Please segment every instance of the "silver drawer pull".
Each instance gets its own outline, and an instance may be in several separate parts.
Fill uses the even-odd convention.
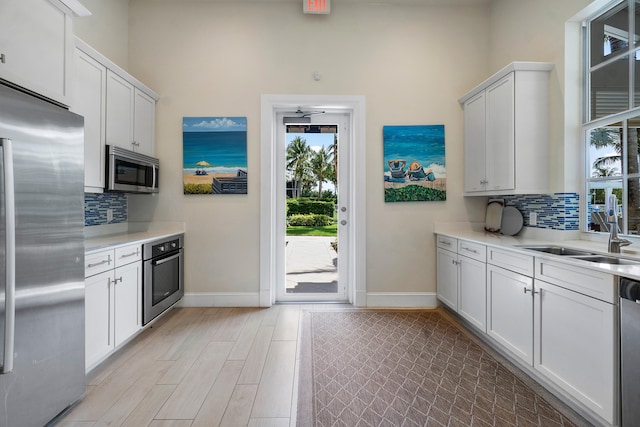
[[[137,256],[139,252],[136,250],[137,251],[127,254],[121,255],[120,258],[125,258],[133,256]]]
[[[97,263],[89,264],[88,263],[87,268],[91,268],[99,266],[105,264],[110,264],[111,262],[110,256],[109,255],[108,259],[102,261]]]
[[[447,246],[451,246],[451,242],[447,241],[440,241],[439,243]]]
[[[462,249],[473,253],[476,254],[480,253],[476,250],[471,249],[467,247],[462,247]]]

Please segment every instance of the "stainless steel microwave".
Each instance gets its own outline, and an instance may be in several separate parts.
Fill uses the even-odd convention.
[[[158,185],[159,159],[111,145],[107,145],[106,166],[106,179],[105,190],[112,192],[143,193],[158,193]]]

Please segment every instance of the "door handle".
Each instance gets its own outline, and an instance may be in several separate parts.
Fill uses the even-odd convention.
[[[10,139],[0,138],[0,146],[2,146],[3,152],[2,161],[4,168],[5,216],[5,320],[4,345],[2,366],[0,368],[0,373],[5,374],[11,372],[13,368],[13,358],[15,338],[15,194],[13,165],[12,142]]]
[[[342,224],[340,225],[346,225],[347,223],[347,221],[346,220],[342,220],[340,223]]]

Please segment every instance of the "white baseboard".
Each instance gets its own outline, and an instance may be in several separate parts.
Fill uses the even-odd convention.
[[[180,302],[175,305],[178,307],[260,307],[260,293],[245,292],[247,293],[215,292],[217,293],[186,293]],[[436,308],[438,304],[436,293],[366,293],[366,307],[403,308]],[[362,304],[360,307],[365,308]]]
[[[185,294],[181,301],[176,304],[177,307],[260,307],[260,294],[256,292],[233,293],[229,292],[217,292],[215,293],[185,293]]]
[[[436,293],[399,293],[385,292],[375,293],[369,292],[367,295],[367,307],[404,308],[435,308],[439,305]]]

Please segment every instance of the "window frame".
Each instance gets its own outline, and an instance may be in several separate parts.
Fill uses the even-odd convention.
[[[630,179],[640,179],[640,173],[629,174],[628,163],[628,128],[629,120],[633,118],[640,120],[640,92],[636,93],[635,75],[640,69],[640,39],[632,43],[627,42],[627,47],[611,53],[611,57],[606,58],[592,66],[591,33],[592,23],[608,13],[614,13],[626,7],[627,11],[628,34],[637,32],[636,27],[636,7],[640,7],[640,2],[636,0],[617,0],[609,2],[606,6],[583,21],[582,25],[583,31],[583,59],[582,118],[581,133],[584,146],[584,183],[581,207],[585,213],[581,228],[583,232],[602,233],[591,229],[591,187],[593,183],[621,182],[622,192],[622,200],[617,201],[622,205],[622,221],[620,229],[622,234],[629,234],[629,218],[628,199],[629,183]],[[592,93],[591,78],[592,74],[624,59],[627,55],[628,63],[627,109],[592,119]],[[620,175],[593,178],[592,171],[591,158],[589,154],[591,145],[591,131],[595,129],[615,125],[622,128]],[[609,24],[603,24],[604,28]]]

